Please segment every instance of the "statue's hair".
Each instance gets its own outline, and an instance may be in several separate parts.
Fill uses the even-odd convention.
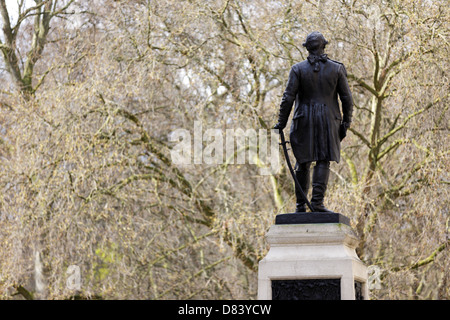
[[[317,41],[321,42],[320,43],[319,46],[321,46],[324,48],[329,43],[320,32],[316,31],[312,31],[306,38],[306,40],[302,45],[309,51],[316,49],[318,44]]]

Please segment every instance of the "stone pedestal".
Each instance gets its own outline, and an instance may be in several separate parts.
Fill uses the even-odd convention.
[[[348,218],[338,213],[296,213],[277,215],[275,224],[271,227],[266,236],[270,249],[265,258],[259,262],[258,283],[258,300],[334,300],[345,300],[368,299],[367,274],[367,269],[356,254],[355,249],[358,244],[358,240],[350,225]]]

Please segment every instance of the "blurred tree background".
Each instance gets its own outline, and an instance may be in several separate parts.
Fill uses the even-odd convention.
[[[108,299],[256,299],[257,287],[257,266],[268,249],[264,237],[276,214],[294,210],[293,182],[284,167],[275,175],[261,175],[257,164],[174,165],[169,152],[175,143],[168,136],[179,127],[193,132],[194,121],[199,121],[204,129],[269,129],[274,125],[290,66],[306,58],[307,52],[301,45],[309,31],[320,30],[330,43],[326,50],[330,58],[345,63],[355,103],[354,119],[350,133],[342,144],[342,162],[333,165],[326,202],[329,208],[349,216],[362,242],[357,251],[363,262],[380,270],[380,286],[371,290],[371,299],[449,299],[449,137],[448,2],[436,0],[377,1],[355,0],[249,0],[127,0],[59,0],[10,1],[0,0],[0,242],[0,297],[35,299],[101,298]],[[69,267],[79,266],[82,281],[76,290],[67,285]]]

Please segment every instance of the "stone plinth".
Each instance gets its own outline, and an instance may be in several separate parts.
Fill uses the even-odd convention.
[[[356,254],[355,249],[358,244],[358,239],[350,226],[348,218],[340,214],[310,213],[280,214],[276,219],[276,224],[271,227],[266,236],[270,249],[265,258],[259,262],[258,283],[258,300],[284,299],[304,300],[309,299],[334,299],[345,300],[368,299],[367,276],[367,269]]]

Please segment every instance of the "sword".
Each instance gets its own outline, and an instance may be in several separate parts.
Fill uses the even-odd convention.
[[[302,189],[298,180],[295,174],[290,161],[286,144],[291,142],[285,140],[285,138],[284,133],[282,129],[279,129],[279,131],[281,139],[281,143],[278,143],[283,146],[283,150],[288,167],[291,174],[299,191],[308,207],[311,211],[312,212],[314,212],[310,203],[307,198],[307,197]]]

